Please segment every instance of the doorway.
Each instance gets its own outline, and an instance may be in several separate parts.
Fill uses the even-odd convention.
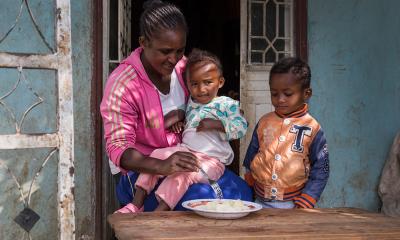
[[[219,92],[219,95],[228,96],[239,101],[240,92],[240,0],[210,0],[196,1],[178,0],[173,2],[181,9],[187,20],[189,30],[186,51],[187,55],[193,48],[198,48],[210,51],[220,58],[223,68],[225,83]],[[240,140],[233,140],[230,143],[234,153],[234,160],[227,168],[239,175],[239,156]]]
[[[210,0],[168,0],[181,9],[186,18],[189,30],[185,55],[189,54],[194,47],[210,51],[219,57],[224,69],[224,76],[226,80],[224,87],[220,90],[219,95],[224,95],[239,100],[240,78],[240,0],[220,0],[216,1]],[[101,61],[97,62],[97,69],[95,73],[99,74],[99,68],[102,73],[102,77],[98,76],[104,86],[108,76],[119,63],[130,54],[132,50],[138,47],[139,29],[139,21],[145,0],[95,0],[101,2],[96,4],[98,14],[93,18],[97,20],[102,13],[104,24],[98,26],[97,33],[102,33],[102,35],[97,34],[97,54],[102,55]],[[102,143],[102,126],[98,125],[98,143],[100,151],[97,155],[99,160],[97,164],[97,188],[103,191],[98,193],[97,199],[101,199],[102,205],[98,205],[96,212],[98,225],[97,235],[104,239],[114,239],[114,235],[106,220],[107,216],[119,207],[115,194],[115,181],[111,175],[107,155],[103,152],[105,143]],[[231,142],[235,157],[231,165],[226,167],[239,175],[239,139]],[[102,86],[97,84],[98,90],[97,96],[98,100],[98,107],[102,94]],[[97,112],[100,120],[100,112]]]
[[[219,57],[223,66],[225,81],[223,88],[219,91],[219,95],[228,96],[239,101],[240,91],[239,93],[240,85],[240,0],[220,0],[216,1],[212,0],[193,1],[183,0],[173,0],[169,2],[174,4],[181,9],[186,19],[189,29],[185,54],[188,55],[193,48],[197,48],[209,51],[213,53]],[[139,25],[140,16],[143,10],[143,4],[144,0],[133,0],[132,5],[131,38],[132,50],[139,46],[138,39],[140,34]],[[239,140],[233,140],[231,144],[235,157],[233,162],[228,168],[239,175]]]
[[[238,99],[240,75],[239,73],[240,69],[240,0],[221,0],[217,1],[211,0],[194,1],[182,0],[173,0],[169,2],[174,4],[180,8],[186,18],[189,30],[185,54],[188,55],[193,48],[200,48],[211,52],[217,55],[221,60],[224,70],[224,76],[226,80],[224,87],[220,91],[220,95],[224,95],[234,97]],[[132,3],[132,20],[131,24],[132,32],[132,50],[139,46],[138,42],[139,34],[139,19],[143,9],[143,4],[144,0],[134,0]]]

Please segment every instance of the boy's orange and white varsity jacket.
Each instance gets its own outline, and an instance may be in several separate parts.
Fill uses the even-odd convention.
[[[244,161],[244,165],[249,171],[245,179],[254,187],[256,195],[262,199],[273,200],[293,200],[296,205],[305,208],[313,208],[320,196],[327,182],[329,175],[329,156],[325,137],[320,125],[308,112],[308,107],[306,103],[304,108],[288,116],[282,116],[275,112],[271,112],[263,116],[259,121],[253,133],[252,139],[247,151]]]

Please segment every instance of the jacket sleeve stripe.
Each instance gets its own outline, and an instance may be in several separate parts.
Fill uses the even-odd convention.
[[[286,200],[292,199],[292,198],[300,195],[301,193],[301,189],[295,192],[288,193],[284,193],[284,195],[283,199]]]
[[[304,193],[302,193],[300,197],[306,201],[311,205],[314,206],[316,203],[317,202],[316,199],[315,199],[308,195]]]
[[[304,203],[297,200],[295,200],[294,203],[300,207],[303,208],[308,208]]]
[[[109,103],[109,113],[113,113],[112,119],[111,134],[111,140],[114,140],[116,138],[124,138],[123,120],[120,111],[122,102],[123,94],[125,90],[126,85],[132,77],[131,75],[134,71],[132,67],[127,67],[127,69],[119,75],[115,82],[111,91],[114,94],[110,94]]]
[[[306,208],[314,208],[315,202],[316,204],[316,199],[315,199],[310,196],[306,194],[302,193],[301,196],[297,197],[294,199],[295,203],[301,202],[304,205],[308,207]]]

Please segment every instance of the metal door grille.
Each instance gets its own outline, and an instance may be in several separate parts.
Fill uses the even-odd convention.
[[[105,4],[108,6],[114,5],[110,7],[109,12],[105,16],[105,21],[106,28],[105,33],[106,39],[105,43],[106,43],[105,49],[109,49],[108,50],[105,57],[109,64],[105,70],[105,74],[106,76],[116,68],[122,60],[129,56],[132,51],[131,29],[131,23],[132,1],[128,0],[105,0]],[[118,21],[111,21],[113,17],[117,17]],[[115,37],[114,42],[110,39]]]
[[[74,186],[74,151],[73,95],[72,72],[71,45],[71,29],[70,0],[55,0],[55,36],[56,40],[55,49],[53,49],[45,37],[36,20],[28,0],[22,0],[15,21],[0,39],[0,46],[7,39],[21,19],[21,11],[27,10],[34,27],[37,32],[50,53],[48,54],[26,54],[7,52],[9,51],[0,52],[0,68],[18,69],[19,77],[14,86],[2,96],[0,96],[0,107],[8,113],[15,124],[15,134],[0,135],[0,150],[21,149],[46,148],[50,149],[47,155],[42,161],[41,166],[31,181],[28,193],[24,193],[17,178],[4,161],[0,158],[0,168],[4,168],[14,182],[20,193],[24,207],[29,207],[30,203],[32,188],[35,181],[42,171],[51,156],[58,152],[59,156],[57,179],[58,181],[58,190],[57,194],[59,239],[75,239],[75,217],[74,213],[75,207],[73,190]],[[55,133],[30,134],[22,132],[22,126],[27,115],[38,106],[43,103],[43,99],[31,86],[24,76],[24,69],[50,69],[56,71],[58,91],[57,106],[57,129]],[[13,110],[5,101],[14,93],[19,84],[26,84],[27,88],[35,97],[36,101],[26,109],[21,118],[17,118]],[[27,231],[28,238],[31,239],[29,231]]]

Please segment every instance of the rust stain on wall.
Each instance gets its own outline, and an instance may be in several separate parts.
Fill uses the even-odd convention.
[[[70,167],[69,169],[69,173],[71,177],[74,175],[74,171],[75,171],[74,167]]]

